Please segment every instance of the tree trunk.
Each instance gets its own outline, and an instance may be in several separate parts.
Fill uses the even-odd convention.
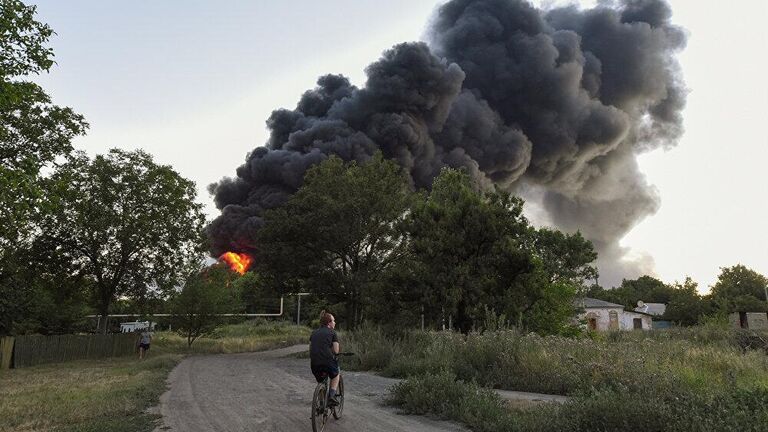
[[[100,300],[99,305],[99,314],[101,315],[100,326],[98,330],[99,333],[106,334],[109,327],[108,322],[109,308],[111,301],[111,291],[108,287],[98,284],[99,296]]]
[[[101,317],[99,324],[98,333],[106,334],[108,329],[109,302],[102,299],[99,306],[99,313]]]

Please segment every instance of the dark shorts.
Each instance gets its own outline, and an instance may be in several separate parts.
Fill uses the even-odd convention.
[[[322,382],[326,375],[331,379],[332,379],[339,375],[339,369],[338,364],[334,365],[320,365],[311,367],[313,374],[318,382]]]
[[[150,344],[139,344],[139,348],[141,348],[145,350],[149,350],[150,346]]]

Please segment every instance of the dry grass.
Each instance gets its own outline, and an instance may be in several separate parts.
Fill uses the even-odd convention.
[[[69,432],[128,432],[151,431],[155,428],[158,415],[146,412],[148,408],[157,405],[159,397],[166,389],[166,376],[185,355],[201,353],[229,353],[259,351],[308,342],[309,328],[273,323],[245,323],[223,327],[209,337],[197,339],[190,349],[184,338],[169,332],[156,332],[148,358],[139,362],[136,357],[87,360],[0,371],[0,432],[64,431]]]
[[[151,430],[155,416],[145,413],[146,409],[155,403],[165,388],[165,377],[183,356],[167,354],[139,362],[133,358],[76,361],[62,364],[49,365],[6,371],[0,374],[0,432],[18,431],[134,431]]]

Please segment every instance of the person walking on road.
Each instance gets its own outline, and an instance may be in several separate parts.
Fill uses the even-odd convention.
[[[151,340],[153,335],[149,328],[143,330],[140,334],[138,342],[139,352],[139,359],[142,360],[146,354],[150,347]]]

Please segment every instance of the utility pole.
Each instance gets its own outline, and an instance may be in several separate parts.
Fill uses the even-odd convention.
[[[296,325],[300,325],[301,301],[301,297],[307,295],[309,295],[309,293],[296,293],[297,299],[297,310]]]

